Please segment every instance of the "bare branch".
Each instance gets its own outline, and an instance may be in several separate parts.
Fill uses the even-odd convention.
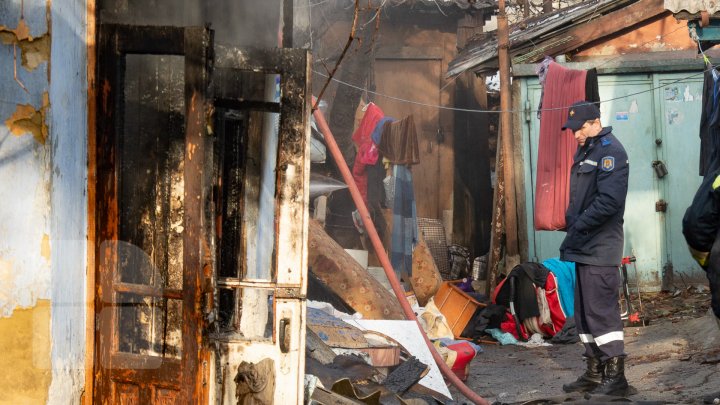
[[[313,107],[313,110],[317,109],[320,101],[327,87],[331,81],[345,55],[350,47],[352,43],[355,38],[358,18],[359,12],[359,0],[355,0],[353,22],[348,40],[346,44],[331,73],[329,74],[327,79],[316,99],[316,101]]]

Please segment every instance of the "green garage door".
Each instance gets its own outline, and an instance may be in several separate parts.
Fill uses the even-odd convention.
[[[666,269],[675,274],[675,283],[683,283],[678,277],[679,272],[685,281],[702,279],[703,273],[692,261],[687,251],[681,231],[682,215],[690,202],[700,180],[697,170],[699,144],[698,129],[702,75],[680,81],[694,73],[656,74],[599,76],[602,122],[604,126],[610,125],[627,150],[630,161],[630,181],[625,217],[625,255],[636,255],[641,286],[648,291],[660,289]],[[524,146],[525,175],[529,250],[530,260],[539,261],[560,255],[558,250],[565,232],[534,231],[533,215],[535,184],[535,167],[540,123],[534,112],[525,115]],[[523,86],[525,98],[534,110],[539,103],[541,90],[537,79],[527,79]],[[662,161],[670,173],[659,179],[652,166],[655,161]],[[667,202],[666,212],[657,211],[656,207],[661,200]]]

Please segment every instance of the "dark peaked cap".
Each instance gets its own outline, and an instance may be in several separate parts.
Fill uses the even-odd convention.
[[[578,101],[571,106],[568,112],[568,118],[565,124],[563,125],[562,130],[571,129],[569,130],[575,131],[579,130],[584,124],[587,121],[593,120],[600,117],[600,112],[598,107],[594,103],[586,101]]]

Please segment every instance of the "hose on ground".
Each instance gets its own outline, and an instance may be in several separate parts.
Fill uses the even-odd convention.
[[[329,150],[349,188],[353,200],[361,216],[363,224],[372,243],[374,249],[395,294],[407,318],[416,322],[429,349],[436,363],[444,377],[448,380],[469,400],[478,405],[491,405],[488,401],[477,394],[464,384],[447,365],[425,333],[406,298],[405,293],[398,280],[383,246],[376,229],[349,168],[321,111],[317,108],[313,113],[317,125],[323,135]]]

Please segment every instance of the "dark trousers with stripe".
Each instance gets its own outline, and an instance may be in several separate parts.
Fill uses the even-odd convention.
[[[613,357],[624,356],[624,344],[623,325],[620,314],[619,301],[619,290],[621,283],[619,271],[617,266],[598,266],[576,263],[576,281],[574,311],[577,330],[581,340],[585,345],[585,357],[597,357],[603,362]]]
[[[708,267],[705,269],[709,284],[711,295],[711,307],[716,317],[720,320],[720,229],[710,251]]]

